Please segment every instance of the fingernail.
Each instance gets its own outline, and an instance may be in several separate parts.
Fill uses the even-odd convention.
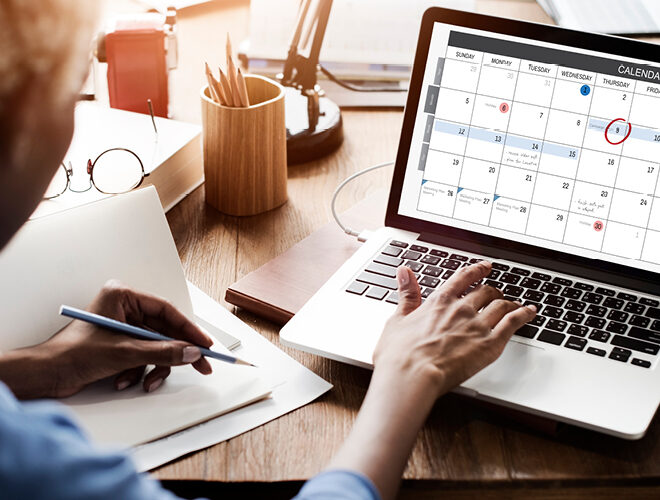
[[[191,363],[197,361],[201,356],[201,351],[196,347],[192,346],[188,346],[183,349],[183,354],[182,361],[185,363]]]
[[[130,385],[130,381],[126,380],[123,380],[117,384],[117,391],[121,391],[125,389]]]
[[[409,274],[405,268],[400,268],[400,269],[397,274],[397,275],[400,285],[405,286],[407,286],[409,282]]]
[[[517,300],[513,302],[515,303],[513,304],[519,305],[517,306],[522,306],[522,302],[521,302]]]
[[[529,304],[531,305],[525,306],[534,312],[537,312],[537,307],[535,305]]]
[[[163,378],[159,378],[154,381],[148,386],[148,392],[152,392],[159,388],[162,384],[164,379]]]

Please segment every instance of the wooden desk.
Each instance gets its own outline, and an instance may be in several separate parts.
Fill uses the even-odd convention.
[[[646,438],[638,442],[627,442],[570,427],[554,438],[514,425],[466,400],[452,395],[440,399],[420,435],[406,470],[402,497],[431,498],[441,491],[444,498],[469,498],[475,496],[516,498],[597,495],[615,498],[660,496],[652,487],[660,483],[660,426],[654,422]],[[227,286],[287,249],[330,220],[329,201],[335,185],[345,177],[366,166],[394,158],[400,131],[402,113],[393,111],[344,111],[346,143],[336,154],[317,162],[289,168],[289,202],[279,209],[260,216],[240,219],[222,215],[205,205],[203,188],[198,190],[167,214],[188,279],[221,303]],[[178,492],[201,495],[229,494],[266,498],[285,497],[298,489],[300,482],[320,471],[347,436],[369,383],[370,372],[285,348],[289,354],[336,386],[332,391],[318,401],[239,437],[184,458],[157,470],[155,475]],[[236,43],[248,34],[248,1],[226,1],[195,8],[180,14],[180,66],[175,79],[174,110],[177,118],[199,121],[199,90],[203,84],[202,62],[219,63],[228,29]],[[519,17],[540,22],[550,21],[539,7],[532,1],[480,0],[478,6],[481,12]],[[367,176],[348,187],[339,205],[346,208],[376,189],[388,188],[391,171],[380,171]],[[278,330],[274,325],[239,310],[237,315],[274,343],[278,345]]]

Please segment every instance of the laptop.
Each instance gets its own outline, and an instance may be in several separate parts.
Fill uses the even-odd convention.
[[[660,47],[637,41],[432,7],[423,16],[384,226],[375,232],[280,332],[284,345],[370,369],[373,351],[384,325],[397,303],[396,266],[406,265],[416,273],[425,299],[459,269],[485,258],[493,262],[492,273],[482,281],[501,290],[506,298],[538,305],[539,315],[513,335],[500,359],[455,389],[458,393],[627,439],[642,438],[660,402],[660,182]]]

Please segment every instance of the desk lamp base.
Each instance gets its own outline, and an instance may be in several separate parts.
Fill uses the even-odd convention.
[[[292,87],[285,87],[285,105],[287,136],[287,158],[288,164],[296,164],[318,159],[335,151],[343,143],[343,124],[340,109],[335,103],[326,97],[316,93],[312,96],[303,95],[300,90]],[[315,102],[318,102],[318,112],[315,111]],[[315,113],[318,115],[315,121]]]

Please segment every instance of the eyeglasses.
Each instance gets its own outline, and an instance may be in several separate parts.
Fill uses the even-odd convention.
[[[89,177],[89,186],[84,189],[72,189],[71,184],[71,179],[73,175],[73,168],[70,161],[68,167],[62,163],[46,191],[44,198],[48,200],[58,197],[68,190],[77,193],[82,193],[88,191],[93,187],[100,192],[106,194],[116,194],[125,193],[139,187],[149,174],[145,172],[143,164],[138,155],[129,149],[121,148],[112,148],[103,152],[93,162],[90,158],[87,163],[87,173]]]

